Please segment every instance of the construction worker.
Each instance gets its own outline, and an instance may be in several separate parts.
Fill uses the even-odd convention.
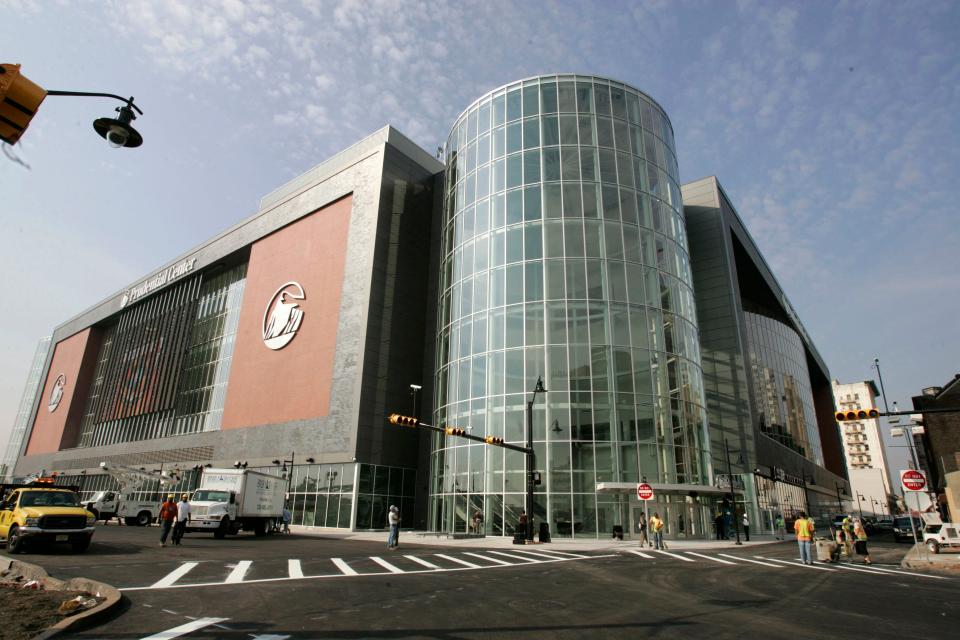
[[[177,505],[173,494],[169,494],[166,500],[161,505],[159,513],[159,518],[161,529],[160,546],[165,548],[167,539],[170,534],[178,513]]]
[[[872,564],[867,547],[867,541],[868,537],[864,526],[860,519],[856,519],[854,526],[854,530],[856,553],[864,557],[864,564]]]
[[[855,538],[853,524],[849,516],[847,516],[842,519],[841,529],[843,533],[843,548],[848,560],[852,563],[854,547],[853,542]]]
[[[664,524],[658,513],[655,512],[649,521],[649,526],[653,534],[656,549],[665,549],[666,547],[663,541],[663,528]]]
[[[801,561],[806,565],[813,565],[811,551],[812,541],[815,531],[814,522],[810,519],[808,519],[806,513],[801,511],[794,525],[794,529],[796,534],[800,552]]]

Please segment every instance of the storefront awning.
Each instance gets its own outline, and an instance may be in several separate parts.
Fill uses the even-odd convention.
[[[691,491],[699,495],[716,496],[721,496],[729,494],[729,490],[713,486],[690,484],[647,483],[653,488],[655,494],[672,495],[690,495]],[[636,495],[637,483],[605,482],[596,483],[596,494],[625,494]],[[734,493],[743,494],[742,490],[734,488]]]

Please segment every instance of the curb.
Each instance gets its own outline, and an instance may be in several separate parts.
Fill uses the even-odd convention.
[[[121,603],[122,595],[115,587],[101,582],[85,578],[72,578],[65,581],[53,578],[40,566],[11,559],[1,559],[0,564],[0,576],[5,579],[18,578],[25,580],[39,580],[47,591],[67,590],[86,591],[106,598],[103,602],[88,610],[78,614],[66,617],[55,625],[34,636],[31,640],[44,640],[56,637],[65,632],[83,626],[91,626],[110,613]]]

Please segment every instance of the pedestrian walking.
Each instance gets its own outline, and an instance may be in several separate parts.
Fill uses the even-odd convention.
[[[392,505],[389,508],[387,521],[389,528],[388,549],[396,549],[399,545],[399,534],[400,514],[398,508]]]
[[[806,565],[813,565],[811,553],[812,540],[815,532],[814,524],[812,520],[807,518],[806,513],[801,511],[797,519],[794,524],[794,529],[797,539],[800,551],[801,562]]]
[[[640,514],[638,523],[639,535],[639,547],[652,546],[648,536],[648,523],[645,514]]]
[[[778,514],[775,521],[776,531],[776,539],[780,540],[784,540],[786,536],[785,520],[782,514]]]
[[[742,525],[744,530],[745,536],[745,541],[750,541],[749,532],[749,527],[750,523],[747,512],[744,512],[742,518]]]
[[[867,547],[868,536],[864,526],[861,520],[857,519],[854,524],[855,548],[856,554],[864,557],[864,564],[872,564]]]
[[[292,514],[289,508],[289,504],[285,504],[282,511],[282,515],[283,527],[282,532],[289,534],[290,532],[290,524],[292,520]]]
[[[188,494],[184,493],[181,497],[181,501],[176,505],[177,511],[176,523],[175,523],[172,536],[172,541],[175,546],[179,546],[186,529],[186,527],[190,519],[191,509],[188,499]]]
[[[663,528],[664,524],[662,519],[659,516],[658,512],[655,512],[653,516],[650,518],[649,525],[654,537],[655,548],[659,550],[662,549],[667,549],[663,541]]]
[[[714,520],[716,535],[716,540],[722,540],[726,538],[725,525],[725,521],[724,516],[722,512],[717,512]]]
[[[177,504],[174,500],[174,494],[169,494],[166,499],[161,505],[158,518],[160,522],[161,528],[160,546],[165,548],[167,539],[170,533],[177,516]]]
[[[525,537],[527,534],[528,517],[525,510],[521,510],[518,520],[518,532],[523,533]]]
[[[482,513],[479,509],[474,512],[472,521],[473,529],[474,533],[478,535],[482,532],[483,528],[483,517]]]

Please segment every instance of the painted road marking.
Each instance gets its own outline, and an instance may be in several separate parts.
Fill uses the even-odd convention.
[[[491,553],[510,558],[524,561],[528,563],[540,563],[544,560],[539,560],[532,558],[524,556],[514,555],[513,554],[499,551],[490,550],[489,553]]]
[[[541,550],[541,552],[545,553],[571,557],[584,559],[591,557],[586,555],[577,554],[570,552],[555,550],[551,549],[549,550]]]
[[[521,549],[517,549],[513,552],[523,554],[528,554],[537,557],[542,558],[553,561],[561,559],[556,556],[551,555],[547,552],[539,552],[529,551]]]
[[[244,577],[253,561],[245,560],[237,563],[237,564],[225,580],[224,583],[230,584],[243,582]]]
[[[655,559],[654,556],[644,553],[640,551],[631,549],[630,549],[625,550],[629,553],[637,555],[646,559]]]
[[[442,569],[438,566],[414,556],[410,555],[405,555],[404,557],[421,565],[433,570],[440,570]]]
[[[834,569],[815,565],[806,565],[799,561],[789,561],[772,558],[768,558],[759,556],[755,556],[757,559],[770,561],[788,565],[789,566],[796,566],[809,569],[813,569],[831,571],[835,571]]]
[[[512,566],[512,563],[489,556],[471,552],[464,552],[464,554],[501,565],[508,565]]]
[[[359,575],[358,572],[353,569],[344,561],[340,558],[331,558],[332,563],[345,575]]]
[[[201,618],[199,619],[146,637],[141,640],[168,640],[179,637],[208,626],[214,625],[229,619],[227,618]]]
[[[380,557],[373,556],[369,558],[381,566],[385,568],[392,573],[406,573],[401,569],[385,560]]]
[[[879,575],[886,575],[890,574],[895,575],[907,575],[935,579],[947,579],[946,577],[903,571],[898,571],[889,569],[885,569],[869,565],[854,567],[847,564],[841,564],[837,563],[836,568],[842,568],[852,570],[861,571],[867,573],[873,573]]]
[[[299,559],[288,559],[288,574],[291,579],[303,578],[304,576],[302,571],[301,562]]]
[[[693,560],[677,554],[662,550],[656,550],[653,552],[657,553],[678,559],[688,562],[696,562]]]
[[[470,568],[481,568],[481,566],[443,554],[434,554],[436,556]]]
[[[698,557],[715,562],[728,565],[736,565],[736,563],[721,559],[701,554],[694,552],[685,552],[689,555]]]
[[[765,566],[776,568],[782,568],[782,566],[777,564],[755,560],[744,557],[730,555],[721,553],[720,555],[729,558],[735,559],[739,561],[743,561]]]
[[[183,564],[179,567],[160,580],[151,585],[151,588],[162,588],[171,586],[200,563],[196,562],[188,562]]]
[[[499,552],[489,551],[492,553],[514,559],[523,561],[523,563],[505,565],[497,564],[480,565],[443,554],[434,555],[461,566],[453,567],[441,567],[412,556],[403,556],[434,571],[442,572],[475,570],[480,569],[498,569],[508,566],[523,566],[551,562],[574,562],[582,558],[553,558],[549,560],[540,560]],[[379,572],[372,572],[361,574],[356,571],[340,558],[331,558],[331,562],[338,567],[340,573],[336,573],[305,576],[299,579],[307,580],[326,579],[330,578],[335,579],[362,575],[371,576],[390,575],[389,571]],[[163,588],[175,589],[215,587],[240,584],[246,586],[257,583],[265,583],[287,581],[294,578],[288,577],[277,577],[275,578],[260,578],[245,580],[239,583],[211,582],[180,584],[171,584]],[[142,591],[159,588],[151,585],[139,587],[125,587],[118,590],[122,592]],[[618,557],[616,553],[587,556],[583,559],[595,560]],[[407,575],[414,575],[422,572],[414,570],[401,572]]]

